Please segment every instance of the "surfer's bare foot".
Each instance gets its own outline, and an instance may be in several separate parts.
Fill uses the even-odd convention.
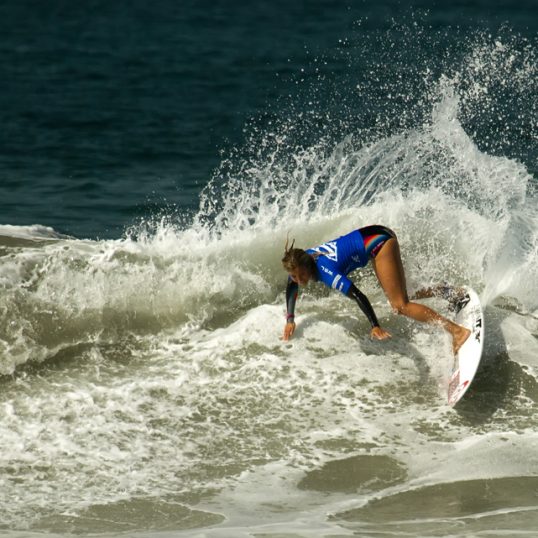
[[[453,350],[454,355],[456,355],[462,346],[471,334],[470,330],[462,326],[457,325],[456,328],[452,334],[453,340],[452,344]]]

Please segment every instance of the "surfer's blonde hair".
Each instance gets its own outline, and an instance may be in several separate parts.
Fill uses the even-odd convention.
[[[315,265],[314,258],[304,250],[299,248],[294,248],[295,239],[292,240],[291,245],[289,245],[289,233],[286,240],[283,259],[282,257],[282,264],[285,270],[289,272],[293,271],[300,267],[308,270],[310,274],[315,274]]]

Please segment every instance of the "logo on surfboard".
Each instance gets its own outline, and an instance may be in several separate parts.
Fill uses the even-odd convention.
[[[481,337],[482,320],[481,317],[478,317],[475,322],[473,328],[474,335],[476,340],[480,343]]]
[[[459,384],[460,378],[459,373],[459,369],[457,374],[457,379],[453,383],[451,382],[449,386],[449,404],[453,405],[452,404],[458,401],[459,397],[463,393],[470,382],[469,380],[465,380],[463,383]]]

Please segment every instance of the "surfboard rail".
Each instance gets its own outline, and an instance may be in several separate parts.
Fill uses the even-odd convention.
[[[463,287],[464,295],[458,299],[455,322],[468,328],[471,330],[471,334],[460,349],[455,357],[451,375],[449,380],[448,391],[448,402],[450,406],[454,407],[463,397],[469,388],[478,369],[482,355],[484,339],[484,327],[482,307],[477,293],[471,287]]]

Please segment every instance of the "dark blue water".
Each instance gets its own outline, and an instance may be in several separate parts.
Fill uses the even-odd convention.
[[[365,137],[375,136],[376,126],[382,125],[385,136],[407,124],[421,121],[415,102],[425,97],[414,66],[428,64],[431,70],[447,68],[447,54],[455,58],[480,32],[493,38],[503,32],[511,38],[536,40],[538,7],[535,1],[479,1],[446,3],[381,1],[334,2],[328,0],[260,2],[248,5],[224,1],[90,2],[5,0],[0,8],[0,223],[15,225],[41,224],[78,237],[119,237],[128,225],[165,214],[182,220],[197,210],[200,193],[232,149],[244,145],[253,124],[261,131],[272,121],[297,120],[296,143],[313,141],[319,135],[321,123],[335,136],[345,121],[347,130],[365,129]],[[516,156],[536,169],[536,140],[515,129],[510,144],[488,135],[500,127],[521,103],[512,103],[512,110],[500,110],[498,117],[467,118],[478,143],[491,150]],[[371,76],[372,66],[384,65],[386,79]],[[311,111],[317,121],[300,119]],[[324,112],[331,112],[331,120],[323,121]],[[414,105],[412,118],[404,113]],[[390,103],[386,96],[390,89],[394,97]],[[363,94],[353,89],[363,83]],[[531,122],[530,112],[520,121]]]

